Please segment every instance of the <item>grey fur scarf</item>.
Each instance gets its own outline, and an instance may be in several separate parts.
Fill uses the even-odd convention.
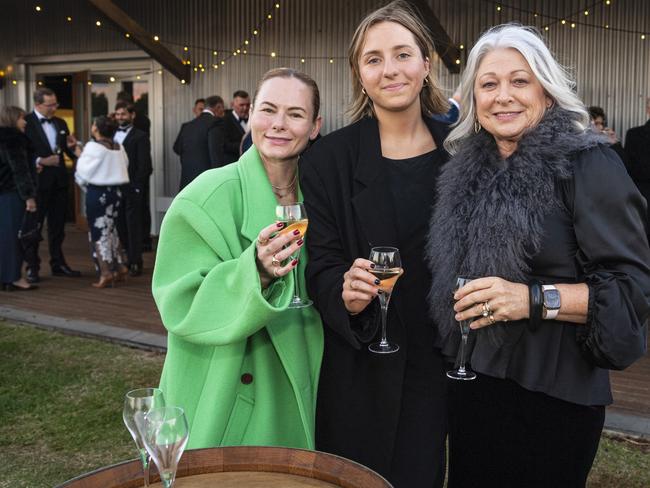
[[[573,114],[555,107],[548,111],[540,123],[519,141],[516,151],[504,161],[500,156],[494,138],[484,130],[470,137],[455,156],[444,166],[437,184],[438,198],[431,222],[426,252],[433,279],[428,301],[442,340],[458,327],[454,319],[452,295],[456,276],[497,276],[513,282],[527,283],[530,259],[538,252],[543,238],[543,225],[545,214],[551,206],[563,205],[556,191],[556,181],[572,178],[572,154],[602,142],[602,137],[591,132],[579,132],[574,123]],[[480,330],[482,335],[486,331],[495,345],[501,344],[505,333],[505,324],[499,323]]]

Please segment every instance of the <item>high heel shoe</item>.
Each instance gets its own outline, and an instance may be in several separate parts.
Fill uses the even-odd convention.
[[[109,287],[107,286],[114,287],[115,279],[114,275],[110,274],[112,275],[102,275],[97,283],[92,283],[92,286],[99,289]]]
[[[114,274],[116,283],[117,282],[123,282],[126,284],[127,280],[128,282],[129,268],[123,265],[118,268],[118,269]]]

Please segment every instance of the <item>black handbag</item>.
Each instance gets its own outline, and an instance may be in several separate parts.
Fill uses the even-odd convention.
[[[21,226],[18,232],[18,238],[23,248],[27,248],[32,245],[36,244],[42,240],[43,240],[41,232],[41,224],[38,217],[37,212],[33,212],[25,211],[22,220]]]

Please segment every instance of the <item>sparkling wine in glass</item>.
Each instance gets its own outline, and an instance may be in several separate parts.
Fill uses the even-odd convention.
[[[163,392],[157,388],[140,388],[128,392],[125,396],[123,415],[123,419],[125,424],[136,444],[143,467],[144,479],[144,486],[149,487],[149,471],[151,459],[147,452],[140,432],[137,423],[138,419],[142,419],[144,415],[154,408],[163,407],[165,403]]]
[[[303,203],[295,203],[287,205],[280,205],[276,206],[276,220],[285,224],[283,228],[280,232],[282,234],[299,230],[302,238],[304,239],[308,228],[308,220],[306,210]],[[298,266],[294,266],[292,271],[294,280],[294,295],[288,307],[289,308],[302,308],[310,306],[313,302],[308,298],[303,298],[299,296],[298,276]],[[290,258],[297,259],[300,254],[300,249],[299,251]]]
[[[382,325],[380,342],[369,344],[369,350],[374,353],[384,354],[397,352],[399,349],[399,345],[395,343],[389,343],[387,340],[387,311],[393,288],[402,272],[400,254],[398,249],[393,247],[373,247],[370,252],[369,260],[376,266],[368,271],[380,280],[379,287],[382,293],[378,295],[381,308],[381,317]]]
[[[175,480],[178,464],[188,442],[189,432],[187,420],[183,409],[174,405],[151,409],[144,417],[140,417],[136,420],[146,449],[158,468],[163,488],[172,488]]]
[[[467,320],[459,321],[459,323],[461,334],[461,339],[459,365],[458,369],[447,371],[446,376],[455,380],[474,380],[477,376],[475,373],[466,369],[466,361],[465,357],[468,337],[470,329],[471,318]],[[464,286],[472,280],[472,278],[462,277],[457,277],[456,282],[455,291],[456,291]]]

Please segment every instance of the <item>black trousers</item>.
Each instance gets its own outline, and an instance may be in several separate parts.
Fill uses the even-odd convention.
[[[0,192],[0,283],[7,284],[17,281],[21,278],[21,271],[23,256],[23,252],[22,247],[18,239],[18,232],[21,226],[23,216],[25,212],[25,201],[21,199],[17,191]]]
[[[502,380],[479,374],[475,381],[450,381],[449,398],[449,488],[583,488],[597,452],[605,415],[605,406],[582,406],[554,398],[543,393],[528,391],[511,380]]]
[[[55,187],[53,188],[39,189],[37,195],[37,210],[41,226],[47,217],[47,224],[48,242],[50,257],[50,265],[52,268],[66,264],[62,249],[62,245],[65,235],[64,231],[67,206],[67,187]],[[26,248],[24,256],[28,268],[37,272],[40,268],[40,259],[38,249],[40,244],[36,243]]]
[[[129,265],[133,264],[142,265],[143,227],[143,218],[145,210],[144,192],[140,189],[134,188],[129,185],[125,185],[122,189],[122,210],[119,217],[118,230],[120,240],[126,249]]]
[[[141,208],[142,212],[141,229],[142,245],[147,245],[150,249],[152,245],[151,232],[151,225],[150,194],[150,183],[148,178],[142,189],[142,199],[143,203]]]

